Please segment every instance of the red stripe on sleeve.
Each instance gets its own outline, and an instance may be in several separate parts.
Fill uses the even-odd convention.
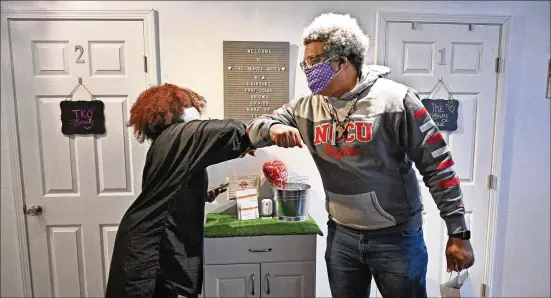
[[[453,159],[449,159],[440,163],[437,168],[439,171],[442,170],[452,167],[455,163],[454,163]]]
[[[427,142],[430,144],[432,144],[438,141],[443,140],[443,135],[439,132],[437,132],[437,133],[427,139]]]
[[[428,114],[428,112],[426,108],[424,107],[415,112],[414,116],[416,120],[417,120],[424,116]]]
[[[440,182],[439,186],[442,188],[448,188],[452,187],[457,186],[461,183],[460,182],[458,178],[454,178]]]

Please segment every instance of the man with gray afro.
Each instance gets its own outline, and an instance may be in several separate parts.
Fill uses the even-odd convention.
[[[446,249],[448,271],[466,269],[473,265],[474,257],[464,217],[465,210],[458,178],[454,169],[454,161],[445,140],[424,106],[415,90],[385,78],[391,71],[386,66],[364,66],[364,58],[369,46],[369,38],[362,30],[355,19],[347,15],[328,13],[316,17],[303,32],[304,56],[300,65],[306,76],[311,95],[292,100],[269,115],[264,115],[251,121],[248,126],[249,137],[255,147],[275,145],[286,148],[305,145],[311,153],[320,173],[326,193],[326,208],[329,214],[326,259],[329,281],[333,297],[368,297],[373,276],[383,297],[426,297],[426,276],[428,257],[423,235],[421,195],[413,164],[417,167],[432,195],[446,224],[449,237]]]

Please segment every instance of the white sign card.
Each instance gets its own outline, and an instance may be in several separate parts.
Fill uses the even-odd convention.
[[[229,184],[227,194],[227,199],[232,200],[236,199],[236,191],[249,189],[253,189],[259,192],[260,182],[260,175],[246,175],[242,176],[231,176],[226,179]]]
[[[237,211],[239,220],[246,220],[257,219],[259,218],[258,201],[257,189],[247,189],[245,190],[236,191]]]

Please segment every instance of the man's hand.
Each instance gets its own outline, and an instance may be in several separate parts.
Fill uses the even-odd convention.
[[[459,271],[470,268],[474,263],[475,260],[473,251],[469,240],[463,240],[458,238],[450,237],[449,238],[446,249],[447,269],[448,272]]]
[[[302,142],[301,137],[299,132],[296,128],[289,126],[281,124],[275,124],[270,127],[270,136],[277,146],[287,148],[291,148],[297,146],[302,148]]]

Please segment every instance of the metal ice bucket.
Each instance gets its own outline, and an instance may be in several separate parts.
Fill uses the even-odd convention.
[[[308,219],[308,194],[311,187],[309,184],[293,182],[291,183],[287,183],[285,188],[281,188],[274,186],[272,186],[276,208],[277,218],[281,221],[302,221]]]

